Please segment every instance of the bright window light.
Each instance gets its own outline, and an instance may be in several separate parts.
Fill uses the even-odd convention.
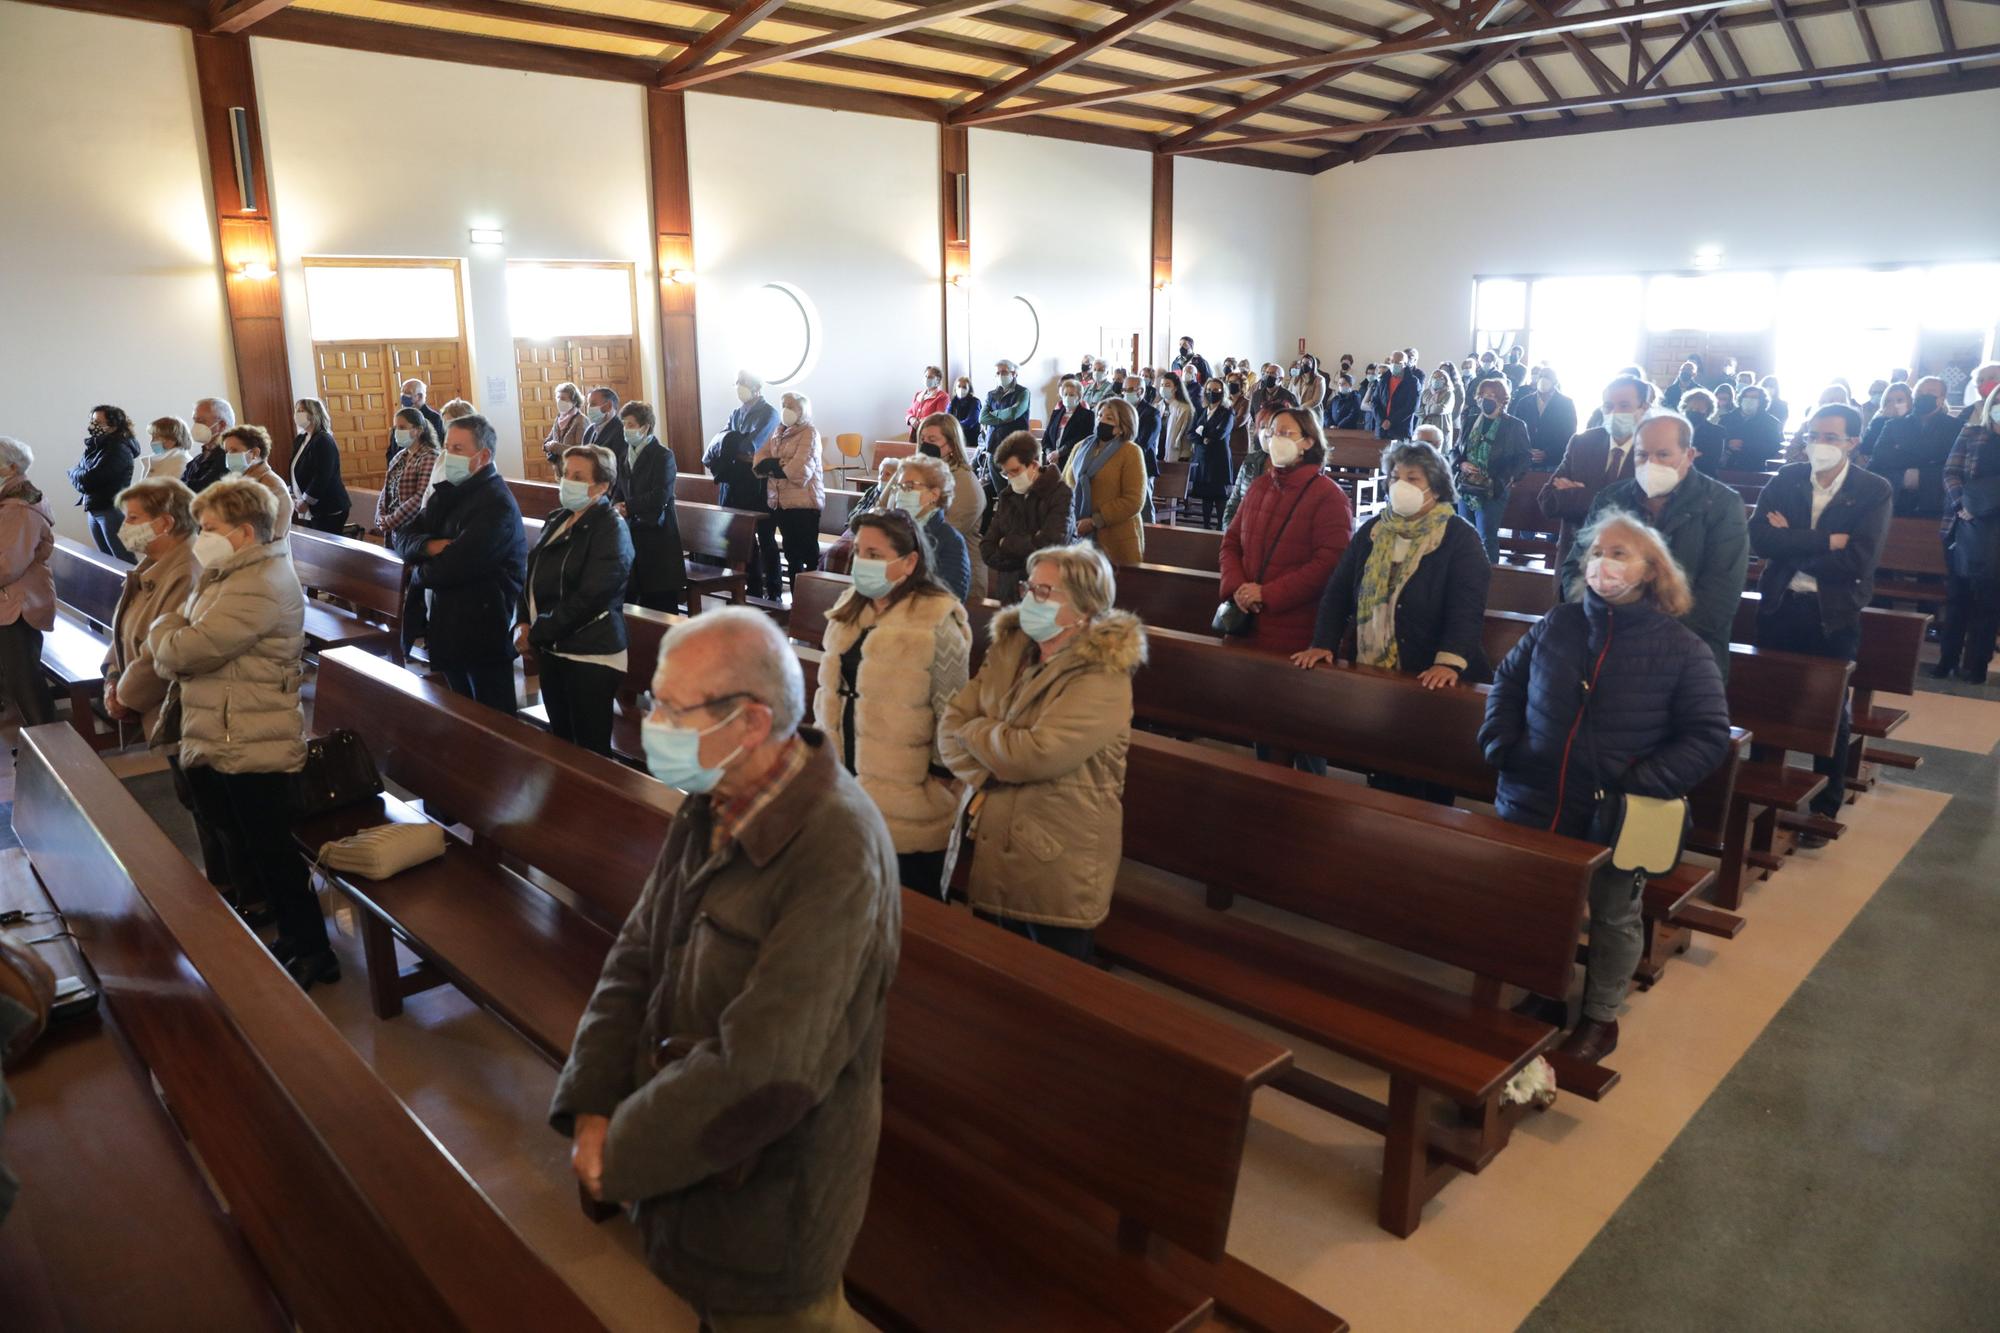
[[[1475,327],[1484,330],[1516,330],[1526,327],[1526,308],[1528,285],[1525,281],[1514,279],[1484,279],[1477,286]]]
[[[452,266],[326,266],[310,264],[304,268],[311,335],[315,341],[331,342],[368,340],[457,338],[460,334],[456,267]]]
[[[1650,331],[1702,330],[1713,333],[1759,333],[1770,326],[1777,300],[1777,281],[1773,274],[1760,272],[1726,272],[1698,276],[1660,275],[1651,279],[1647,290],[1646,327]]]
[[[1644,280],[1635,275],[1544,278],[1535,280],[1532,295],[1533,324],[1526,343],[1531,362],[1549,361],[1567,389],[1581,401],[1593,401],[1601,388],[1623,366],[1634,363],[1638,355],[1643,316]]]
[[[1869,380],[1887,375],[1891,368],[1910,365],[1917,338],[1918,297],[1923,287],[1923,270],[1823,269],[1786,273],[1778,296],[1776,372],[1785,398],[1795,411],[1816,401],[1820,390],[1839,377],[1863,392]]]
[[[518,261],[508,263],[507,274],[510,323],[515,337],[538,339],[580,336],[629,336],[633,331],[633,271],[630,266],[570,266]]]
[[[819,346],[817,313],[809,297],[792,283],[770,282],[751,290],[736,308],[736,343],[739,364],[759,374],[770,386],[794,383],[808,374],[816,360]]]
[[[1991,326],[2000,310],[2000,263],[1968,263],[1938,266],[1929,270],[1922,285],[1918,319],[1927,328],[1956,330],[1985,329]]]

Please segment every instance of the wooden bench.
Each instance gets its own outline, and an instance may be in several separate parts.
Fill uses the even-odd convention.
[[[1948,568],[1940,534],[1939,520],[1934,517],[1898,516],[1891,519],[1875,581],[1877,601],[1914,603],[1925,608],[1942,607]]]
[[[1474,974],[1472,994],[1459,993],[1201,905],[1189,894],[1122,883],[1096,936],[1098,949],[1121,964],[1384,1071],[1391,1080],[1387,1106],[1297,1068],[1277,1080],[1280,1090],[1386,1135],[1378,1222],[1397,1237],[1415,1232],[1424,1202],[1457,1170],[1479,1171],[1504,1147],[1512,1120],[1499,1103],[1506,1082],[1554,1044],[1557,1030],[1501,1006],[1502,983],[1549,995],[1567,995],[1590,881],[1605,849],[1397,796],[1326,781],[1240,756],[1137,732],[1128,755],[1125,806],[1126,856],[1204,885],[1212,907],[1224,907],[1238,894]],[[1458,1108],[1466,1125],[1448,1130],[1431,1125],[1432,1102],[1440,1098]]]
[[[1524,474],[1513,485],[1509,492],[1501,523],[1500,550],[1506,559],[1523,563],[1541,562],[1552,567],[1560,565],[1563,553],[1560,548],[1560,525],[1542,514],[1538,502],[1539,495],[1553,473],[1539,470]]]
[[[1346,492],[1356,517],[1366,517],[1382,504],[1382,486],[1381,457],[1386,444],[1366,432],[1327,431],[1327,457],[1322,467]]]
[[[1220,600],[1220,576],[1217,572],[1182,568],[1163,564],[1145,563],[1116,567],[1116,606],[1137,614],[1150,627],[1156,626],[1186,633],[1212,635],[1212,621]]]
[[[1487,609],[1541,616],[1558,604],[1558,576],[1554,570],[1503,562],[1493,565],[1487,598]]]
[[[1140,722],[1175,736],[1202,736],[1244,745],[1262,744],[1324,757],[1334,766],[1360,773],[1385,773],[1446,788],[1457,796],[1490,803],[1495,797],[1496,777],[1476,742],[1490,686],[1461,686],[1430,692],[1405,675],[1342,664],[1304,673],[1280,658],[1200,636],[1149,629],[1149,663],[1134,678],[1134,711]],[[1748,812],[1735,801],[1734,785],[1749,735],[1737,728],[1726,761],[1690,795],[1696,844],[1719,855],[1723,866],[1713,873],[1691,862],[1648,883],[1644,898],[1648,946],[1636,976],[1644,986],[1653,984],[1672,955],[1686,950],[1690,930],[1731,939],[1743,929],[1743,919],[1696,901],[1703,892],[1740,878],[1748,847]]]
[[[376,522],[381,492],[380,488],[368,489],[350,485],[346,487],[350,500],[350,516],[346,534],[363,539],[373,536],[380,537]]]
[[[399,630],[406,578],[402,560],[386,547],[353,538],[295,528],[290,537],[292,560],[307,595],[304,626],[309,649],[318,654],[347,646],[387,652],[398,661],[402,655]]]
[[[601,1329],[601,1322],[526,1244],[282,969],[97,757],[66,728],[46,726],[23,730],[15,785],[13,824],[51,898],[77,930],[119,1029],[153,1079],[291,1323],[311,1328]],[[101,1239],[95,1278],[111,1289],[141,1254],[102,1267],[113,1231]],[[221,1268],[183,1276],[221,1289],[235,1279]],[[188,1327],[238,1328],[238,1324],[171,1321],[152,1309],[127,1313]],[[166,1219],[132,1214],[132,1221],[156,1232]]]
[[[41,668],[68,702],[70,726],[95,750],[118,748],[126,742],[125,725],[98,715],[103,692],[103,662],[112,639],[117,606],[129,566],[70,539],[57,536],[51,553],[50,566],[58,604],[54,625],[43,635]]]
[[[739,605],[745,603],[748,570],[755,555],[756,528],[763,515],[750,511],[679,500],[675,501],[676,520],[686,561],[687,603],[690,613],[699,613],[703,596],[717,596]]]
[[[904,439],[874,441],[869,465],[870,469],[878,469],[882,461],[889,458],[907,458],[916,453],[916,446]]]
[[[1220,556],[1223,533],[1216,530],[1155,523],[1144,525],[1143,549],[1149,563],[1205,572],[1219,572]]]
[[[1337,1319],[1222,1253],[1252,1091],[1286,1068],[1288,1053],[931,902],[905,894],[904,957],[893,994],[884,1079],[889,1101],[867,1223],[847,1274],[857,1304],[890,1327],[985,1330],[1039,1327],[1191,1329],[1216,1302],[1250,1327],[1302,1332],[1343,1327]],[[322,667],[316,723],[360,726],[388,777],[474,830],[475,842],[383,884],[341,884],[396,917],[392,928],[435,967],[512,1025],[552,1063],[563,1059],[612,937],[603,910],[635,899],[656,856],[675,794],[645,778],[360,654],[341,654]],[[306,846],[360,823],[423,817],[398,803],[334,815],[300,832]],[[547,826],[580,821],[605,833],[597,839],[551,839]],[[1048,1189],[1021,1187],[1034,1172],[1049,1173]],[[454,893],[439,885],[447,873],[465,886]],[[1023,1159],[1003,1167],[994,1145]]]

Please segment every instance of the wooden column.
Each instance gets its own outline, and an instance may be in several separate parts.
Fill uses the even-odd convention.
[[[1149,332],[1144,361],[1158,367],[1166,366],[1172,358],[1162,346],[1162,339],[1171,335],[1171,286],[1173,278],[1173,183],[1174,157],[1168,154],[1156,153],[1153,158],[1151,202],[1152,253],[1149,298]]]
[[[289,473],[294,394],[289,371],[273,227],[274,211],[267,178],[257,95],[248,41],[246,36],[194,33],[193,40],[211,198],[215,215],[238,381],[238,421],[265,426],[273,438],[273,466]],[[237,129],[240,125],[246,180],[239,185]]]
[[[939,124],[940,152],[939,164],[940,216],[941,367],[949,379],[970,369],[970,298],[964,284],[969,282],[970,248],[970,213],[968,132],[965,128]]]
[[[684,473],[701,473],[704,438],[701,418],[695,289],[696,274],[693,236],[684,93],[650,89],[645,93],[660,304],[661,400],[657,405],[662,440],[674,453],[678,469]],[[673,280],[676,270],[684,275],[684,281]]]

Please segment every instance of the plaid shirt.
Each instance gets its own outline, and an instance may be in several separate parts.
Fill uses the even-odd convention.
[[[438,455],[437,449],[420,441],[400,451],[391,464],[378,499],[376,526],[386,538],[414,518],[421,508],[423,497]]]
[[[709,851],[714,855],[775,800],[779,794],[805,767],[809,755],[806,746],[795,736],[790,739],[777,759],[754,788],[726,799],[712,798],[710,813],[711,825]]]

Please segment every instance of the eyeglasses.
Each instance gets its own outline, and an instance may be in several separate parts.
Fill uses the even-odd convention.
[[[1840,445],[1846,443],[1850,437],[1843,432],[1820,432],[1809,432],[1806,438],[1809,443]]]
[[[667,703],[648,691],[639,695],[637,702],[638,715],[645,719],[660,718],[676,726],[681,725],[683,719],[694,713],[717,709],[723,705],[739,699],[756,700],[756,695],[743,691],[728,693],[684,707],[676,707]]]
[[[1046,604],[1054,599],[1059,591],[1055,585],[1035,583],[1029,583],[1024,585],[1026,593],[1037,602]]]

